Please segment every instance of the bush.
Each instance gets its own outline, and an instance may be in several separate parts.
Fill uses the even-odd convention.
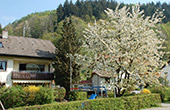
[[[1,93],[0,94],[0,99],[2,102],[5,108],[10,108],[22,106],[26,106],[25,100],[26,98],[26,94],[24,90],[19,86],[15,87],[14,85],[13,87],[9,88],[4,87],[0,89]]]
[[[6,109],[11,108],[23,106],[30,105],[36,105],[36,104],[38,105],[52,103],[53,99],[53,94],[52,89],[43,87],[39,86],[41,87],[30,86],[23,88],[20,86],[14,86],[10,88],[1,88],[0,91],[0,98],[3,104]]]
[[[158,105],[157,104],[161,102],[160,95],[158,94],[145,94],[141,95],[131,96],[126,97],[114,98],[104,98],[92,100],[79,101],[75,101],[66,103],[61,103],[49,104],[38,106],[33,106],[17,108],[13,109],[14,110],[138,110],[144,108],[154,107]]]
[[[35,97],[35,99],[33,105],[37,105],[46,104],[52,103],[54,98],[53,95],[53,90],[52,89],[48,87],[44,87],[40,86],[40,89],[37,93]]]
[[[145,88],[144,88],[142,92],[141,90],[141,93],[146,94],[151,94],[150,90],[149,90]]]
[[[170,87],[165,87],[165,92],[164,90],[165,96],[165,101],[163,102],[168,101],[169,103],[170,99]]]
[[[29,87],[24,87],[23,89],[26,93],[26,98],[27,96],[26,101],[28,105],[33,105],[35,103],[35,99],[38,91],[39,92],[40,91],[40,87],[32,86],[27,86]]]
[[[110,98],[114,98],[114,92],[112,91],[107,91],[108,97]]]
[[[165,94],[166,88],[163,86],[157,86],[149,88],[152,93],[159,93],[161,98],[161,101],[164,102],[165,100]]]
[[[77,100],[86,100],[87,98],[87,92],[70,92],[69,95],[69,100],[73,101],[74,99],[74,101]]]
[[[53,91],[54,97],[56,100],[63,100],[65,96],[66,92],[65,88],[63,87],[56,87],[53,89],[54,93]]]

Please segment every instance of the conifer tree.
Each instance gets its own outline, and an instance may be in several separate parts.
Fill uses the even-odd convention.
[[[71,62],[72,74],[72,79],[73,83],[74,83],[80,80],[80,76],[79,71],[80,66],[75,63],[75,59],[68,56],[71,54],[73,56],[78,53],[80,52],[80,48],[81,44],[79,38],[76,34],[75,28],[72,22],[71,16],[70,18],[69,16],[69,20],[66,18],[63,23],[62,34],[62,38],[57,42],[56,47],[57,47],[56,54],[56,59],[54,67],[55,67],[55,73],[56,79],[55,77],[56,84],[61,86],[65,87],[66,91],[66,97],[64,98],[68,99],[68,97],[70,89],[70,64]]]
[[[64,16],[64,10],[61,4],[60,4],[57,9],[58,22],[61,22],[59,21],[63,20]]]
[[[0,34],[2,34],[2,27],[0,23]]]

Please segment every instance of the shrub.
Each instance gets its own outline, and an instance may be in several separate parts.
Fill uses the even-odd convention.
[[[25,87],[22,89],[26,92],[27,100],[26,101],[28,105],[33,105],[35,102],[36,104],[35,99],[38,91],[39,92],[40,91],[40,87],[38,87],[31,85],[32,86]]]
[[[140,92],[146,94],[151,94],[150,90],[149,90],[145,88],[144,87],[143,91]]]
[[[114,98],[104,98],[92,100],[79,101],[75,101],[66,103],[58,103],[42,105],[41,106],[39,105],[26,107],[22,107],[13,109],[14,110],[138,110],[144,108],[154,107],[158,105],[157,104],[161,102],[160,95],[158,94],[144,94],[142,95],[130,96],[126,97]]]
[[[40,87],[36,87],[35,85],[30,85],[32,86],[25,87],[23,88],[25,92],[30,93],[35,93],[39,91],[40,89]]]
[[[53,94],[52,89],[44,87],[40,87],[30,86],[23,88],[20,86],[14,86],[10,88],[1,88],[0,91],[0,98],[3,104],[6,109],[11,108],[23,106],[30,105],[34,105],[39,104],[39,105],[43,104],[47,104],[52,102],[53,100]]]
[[[2,87],[0,91],[1,91],[0,95],[0,99],[2,102],[5,108],[11,108],[15,107],[24,106],[26,105],[25,101],[26,97],[26,94],[24,90],[19,86],[14,86],[10,88],[3,87],[3,89]]]
[[[63,87],[55,87],[53,90],[54,98],[58,100],[60,100],[64,99],[66,93],[66,89]]]
[[[165,87],[165,92],[164,90],[165,96],[165,101],[168,101],[169,103],[170,99],[170,87]]]
[[[52,103],[54,98],[53,95],[53,90],[51,88],[45,87],[40,86],[40,90],[36,93],[36,96],[33,104],[35,105],[36,103],[36,105],[41,104],[39,105],[43,104],[47,104]]]
[[[149,88],[152,93],[159,93],[161,98],[161,101],[164,102],[165,100],[165,92],[166,90],[164,86],[154,86],[156,87],[151,87]]]
[[[87,98],[87,92],[70,92],[69,95],[69,100],[75,100],[73,101],[78,100],[86,100]]]
[[[107,91],[108,97],[110,98],[114,98],[114,92],[112,91]]]

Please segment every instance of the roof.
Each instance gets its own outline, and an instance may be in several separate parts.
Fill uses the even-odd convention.
[[[82,80],[78,83],[72,83],[75,84],[92,84],[92,80]]]
[[[111,78],[111,73],[110,72],[102,71],[93,71],[92,74],[92,76],[95,74],[101,77],[106,78]]]
[[[12,36],[10,36],[6,39],[0,38],[0,43],[1,41],[3,46],[4,47],[0,48],[0,55],[9,56],[15,56],[30,57],[45,58],[50,59],[55,57],[55,49],[56,49],[55,47],[50,41],[46,40],[32,38],[22,37]]]
[[[82,84],[91,84],[92,82],[92,80],[83,80],[78,83]]]

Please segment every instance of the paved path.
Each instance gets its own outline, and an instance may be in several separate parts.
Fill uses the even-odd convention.
[[[144,110],[170,110],[170,104],[162,103],[161,104],[162,107],[157,107],[145,109],[141,109]]]

